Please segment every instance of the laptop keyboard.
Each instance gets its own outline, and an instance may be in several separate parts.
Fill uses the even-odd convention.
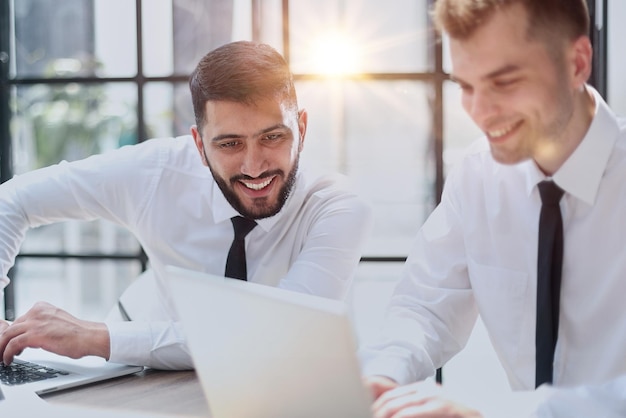
[[[43,380],[45,379],[54,378],[60,375],[65,375],[70,374],[65,371],[42,366],[37,364],[17,359],[15,359],[9,366],[5,366],[4,363],[0,362],[0,383],[7,385],[18,385],[30,382]]]

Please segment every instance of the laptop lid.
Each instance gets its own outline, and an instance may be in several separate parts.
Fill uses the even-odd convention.
[[[39,365],[39,373],[45,374],[49,372],[45,368],[63,371],[65,374],[57,374],[53,377],[21,384],[9,385],[2,383],[2,388],[6,394],[15,391],[32,391],[39,395],[45,394],[130,374],[143,370],[142,366],[133,366],[110,363],[101,357],[89,356],[78,359],[73,359],[42,350],[28,348],[16,359]]]
[[[332,417],[369,418],[371,401],[362,383],[353,332],[344,304],[340,302],[248,282],[168,267],[168,283],[188,344],[198,376],[213,416],[233,418],[307,418]]]

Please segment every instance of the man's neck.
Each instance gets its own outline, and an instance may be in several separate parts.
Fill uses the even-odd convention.
[[[576,92],[574,99],[574,107],[571,119],[565,131],[562,135],[559,141],[554,145],[558,147],[558,150],[552,149],[550,153],[543,158],[539,155],[535,157],[535,161],[540,169],[548,176],[552,176],[565,162],[574,152],[586,135],[592,122],[595,112],[596,107],[595,98],[592,92],[585,85],[580,92]]]

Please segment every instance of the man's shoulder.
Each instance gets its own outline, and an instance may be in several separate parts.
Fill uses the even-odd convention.
[[[616,119],[616,120],[619,132],[619,138],[617,142],[617,146],[623,149],[626,149],[626,116],[618,115],[617,114]]]
[[[339,173],[329,172],[322,172],[311,170],[301,170],[298,177],[298,181],[294,195],[295,201],[299,201],[304,208],[329,208],[348,207],[355,211],[363,210],[367,212],[370,205],[358,192],[347,176]]]
[[[132,145],[129,147],[136,147],[140,149],[144,152],[151,150],[158,150],[176,153],[186,153],[196,150],[194,141],[191,135],[182,135],[184,136],[170,137],[157,137],[146,140],[138,144]]]
[[[508,190],[524,191],[529,178],[535,169],[534,164],[530,159],[513,164],[502,163],[495,160],[492,153],[487,139],[483,137],[470,145],[463,154],[447,171],[445,188],[462,200],[472,200],[490,195],[505,185]]]
[[[324,172],[309,168],[299,170],[297,187],[310,196],[317,195],[317,196],[336,195],[350,195],[354,194],[354,188],[347,176],[336,172]]]
[[[451,161],[449,161],[450,173],[458,172],[462,177],[471,173],[475,176],[480,176],[480,174],[491,170],[496,163],[491,153],[488,141],[485,137],[480,137],[474,141],[464,149],[458,152],[455,158]]]
[[[201,159],[194,142],[193,138],[189,135],[174,137],[161,137],[149,139],[139,144],[131,145],[128,151],[137,159],[137,163],[146,162],[157,165],[164,169],[168,169],[193,173],[197,172],[201,174],[203,166]]]

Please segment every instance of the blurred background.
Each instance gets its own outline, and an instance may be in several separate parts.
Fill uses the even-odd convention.
[[[427,13],[434,0],[167,0],[0,0],[0,180],[66,159],[70,161],[151,138],[188,134],[194,119],[186,80],[200,58],[210,50],[229,41],[245,39],[269,43],[285,55],[295,75],[300,107],[309,111],[309,127],[302,159],[319,168],[346,174],[359,193],[371,202],[375,212],[375,228],[360,265],[351,298],[357,337],[363,342],[376,333],[386,303],[415,233],[438,201],[449,168],[469,143],[481,134],[460,107],[460,89],[448,79],[450,67],[445,40],[435,34]],[[35,301],[45,299],[85,319],[101,320],[128,284],[146,267],[147,260],[136,240],[126,231],[104,221],[61,223],[30,230],[5,291],[4,307],[8,318],[24,313]],[[626,2],[619,0],[588,0],[593,21],[594,71],[591,81],[619,114],[626,114],[626,56],[617,48],[626,31],[619,25],[626,16]],[[466,350],[443,368],[444,384],[482,391],[507,386],[480,321]]]

